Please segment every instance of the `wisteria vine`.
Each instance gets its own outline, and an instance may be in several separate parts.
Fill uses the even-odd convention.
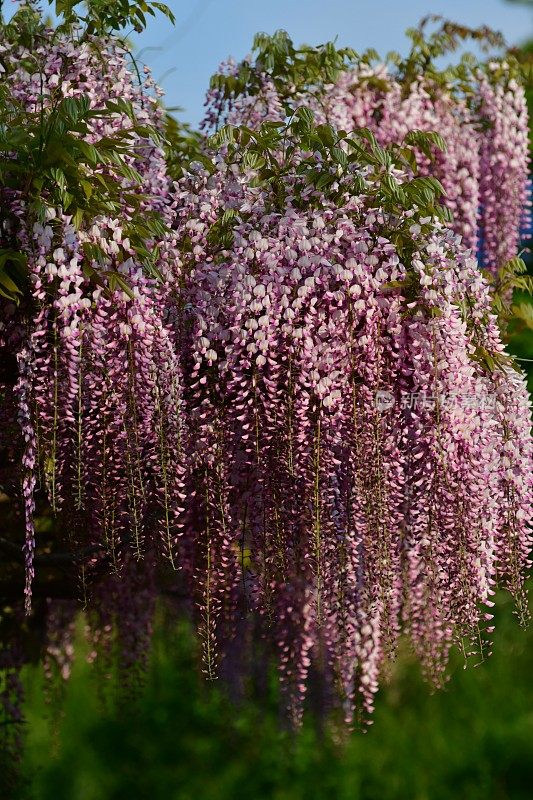
[[[300,721],[309,684],[316,681],[348,722],[371,712],[385,662],[394,656],[401,634],[408,635],[429,679],[442,684],[450,648],[457,644],[467,657],[490,650],[493,598],[497,585],[509,588],[525,618],[524,575],[529,564],[531,484],[530,406],[524,378],[504,348],[490,288],[479,268],[475,250],[492,271],[517,254],[527,172],[527,125],[522,90],[506,60],[477,67],[467,95],[420,72],[411,80],[370,64],[341,69],[346,53],[307,49],[305,67],[313,75],[313,53],[335,65],[324,100],[313,81],[287,101],[269,70],[258,65],[258,92],[232,92],[227,120],[224,81],[216,81],[208,97],[210,126],[220,129],[176,182],[167,173],[159,92],[148,71],[135,73],[121,45],[86,32],[79,43],[41,26],[35,47],[9,42],[0,51],[4,88],[35,119],[45,117],[51,137],[58,119],[87,163],[79,199],[71,189],[73,164],[50,168],[57,194],[40,183],[33,194],[15,184],[2,187],[2,251],[13,272],[1,272],[1,350],[14,366],[3,379],[2,444],[24,513],[25,607],[31,615],[34,587],[45,593],[51,630],[45,661],[69,671],[63,645],[71,635],[76,603],[55,602],[35,579],[36,565],[55,555],[41,552],[35,510],[46,504],[78,569],[78,594],[86,605],[94,647],[109,653],[116,626],[124,673],[134,675],[147,652],[157,596],[183,592],[197,621],[206,677],[216,679],[231,656],[232,641],[259,636],[279,666],[285,707],[294,724]],[[26,265],[26,286],[13,281],[19,263]],[[103,187],[105,207],[95,205],[93,184]],[[243,74],[232,67],[224,80]]]

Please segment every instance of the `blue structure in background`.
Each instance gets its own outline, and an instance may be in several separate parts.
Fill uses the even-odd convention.
[[[520,229],[520,247],[528,246],[533,238],[533,219],[532,208],[524,209]],[[487,266],[484,262],[483,254],[484,244],[484,235],[483,228],[480,226],[479,233],[477,256],[478,262],[483,269]],[[533,254],[528,249],[522,256],[528,265],[533,264]],[[533,208],[533,178],[530,178],[527,183],[528,193],[531,199],[532,206]],[[483,209],[480,206],[480,212]]]

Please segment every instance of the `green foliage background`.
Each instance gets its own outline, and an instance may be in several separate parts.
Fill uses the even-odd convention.
[[[137,703],[114,704],[110,687],[98,707],[94,705],[94,671],[85,661],[79,640],[73,677],[65,687],[63,701],[43,702],[42,674],[37,667],[26,668],[28,738],[22,769],[26,782],[18,800],[262,800],[527,800],[533,784],[533,691],[530,678],[533,668],[533,632],[520,630],[508,599],[501,595],[497,607],[497,627],[493,656],[478,667],[465,670],[459,659],[453,660],[448,688],[433,694],[421,680],[418,668],[406,653],[401,656],[386,687],[379,693],[374,724],[367,733],[356,732],[342,745],[329,730],[320,730],[311,717],[296,737],[280,729],[274,688],[261,704],[248,702],[236,708],[225,696],[221,687],[205,684],[194,664],[194,643],[187,625],[169,630],[161,622],[145,688]]]

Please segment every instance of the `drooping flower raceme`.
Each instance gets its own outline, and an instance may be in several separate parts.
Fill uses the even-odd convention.
[[[473,78],[473,97],[455,96],[452,86],[441,86],[423,75],[406,89],[383,69],[376,74],[346,74],[341,77],[335,99],[328,108],[336,125],[350,130],[362,124],[373,129],[379,141],[384,144],[401,140],[412,130],[437,130],[447,143],[446,152],[438,154],[432,165],[426,164],[425,169],[440,179],[446,191],[444,201],[455,216],[454,230],[461,235],[465,246],[479,251],[482,265],[493,272],[515,256],[520,242],[520,229],[529,213],[530,201],[528,185],[529,169],[529,149],[527,107],[523,88],[517,81],[512,68],[506,60],[490,61],[485,70],[479,69]],[[386,91],[371,89],[373,75],[388,86]],[[367,110],[366,118],[361,120],[361,102]]]
[[[149,277],[130,238],[129,227],[133,209],[128,206],[128,180],[124,179],[124,215],[119,219],[102,215],[80,229],[62,209],[48,207],[43,219],[36,219],[22,197],[8,197],[17,228],[18,247],[26,254],[32,290],[33,313],[18,353],[18,382],[14,388],[24,440],[22,459],[23,487],[26,510],[26,599],[30,608],[35,540],[33,525],[35,483],[46,488],[51,508],[68,519],[73,543],[99,546],[114,567],[120,564],[126,547],[141,557],[146,545],[159,538],[161,550],[173,561],[177,534],[177,500],[183,467],[180,367],[176,339],[168,320],[169,281]],[[86,42],[78,46],[56,38],[53,48],[44,43],[31,54],[19,49],[2,55],[21,65],[8,76],[14,97],[31,112],[43,102],[58,103],[62,98],[88,98],[89,108],[98,110],[115,99],[132,104],[138,124],[160,126],[161,115],[156,98],[148,93],[154,82],[148,75],[144,85],[137,85],[127,65],[126,54],[110,42]],[[141,173],[145,213],[156,212],[169,222],[168,180],[161,145],[132,133],[127,161]],[[93,117],[87,145],[99,146],[118,131],[132,129],[128,114],[120,112]],[[156,271],[165,276],[171,260],[175,277],[179,260],[171,234],[145,244],[157,254]],[[19,323],[16,314],[5,332],[5,342]]]

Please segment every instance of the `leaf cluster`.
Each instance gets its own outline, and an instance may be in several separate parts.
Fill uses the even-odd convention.
[[[90,35],[102,36],[121,31],[127,28],[133,28],[138,34],[146,28],[149,16],[155,17],[157,12],[161,13],[173,23],[175,22],[174,14],[166,4],[152,0],[137,0],[133,3],[129,0],[84,0],[55,0],[55,12],[62,20],[59,30],[68,30],[82,26],[85,35]]]
[[[27,269],[27,259],[24,254],[12,249],[0,248],[0,296],[13,302],[18,303],[20,297],[23,293],[23,288],[26,284]]]
[[[399,248],[408,247],[413,240],[408,228],[403,229],[405,212],[409,212],[409,227],[418,219],[451,221],[450,211],[440,202],[445,190],[437,179],[418,175],[416,152],[421,150],[431,158],[446,145],[437,132],[412,131],[399,145],[380,146],[370,129],[362,128],[350,134],[326,124],[316,124],[313,111],[299,106],[287,123],[267,121],[256,131],[246,126],[237,127],[226,125],[210,138],[209,144],[216,149],[223,148],[228,165],[237,165],[252,186],[263,188],[267,202],[277,211],[283,211],[289,202],[302,209],[343,205],[348,197],[360,196],[365,206],[382,209],[396,223],[394,233]],[[224,216],[211,231],[212,240],[224,247],[230,239],[230,227],[239,218],[233,213]]]
[[[216,89],[226,101],[242,95],[254,96],[262,91],[266,75],[272,81],[287,113],[291,113],[295,99],[310,95],[319,96],[323,94],[327,85],[335,82],[341,72],[353,67],[357,61],[357,53],[351,48],[337,48],[333,41],[315,47],[304,45],[297,49],[286,31],[278,30],[272,36],[261,32],[255,36],[252,49],[253,58],[242,61],[237,67],[235,74],[225,75],[218,73],[211,78],[211,88]]]
[[[370,65],[383,61],[377,51],[370,49],[360,55],[350,48],[337,48],[333,41],[316,47],[304,45],[298,49],[285,31],[281,30],[270,36],[261,32],[255,37],[251,57],[242,61],[228,74],[217,73],[211,79],[211,87],[229,107],[237,97],[253,97],[263,92],[266,77],[272,82],[288,116],[292,114],[303,98],[313,96],[320,106],[329,88],[338,78],[340,74],[363,64]],[[472,42],[484,52],[500,50],[506,46],[501,34],[486,26],[473,28],[448,21],[437,15],[427,15],[418,27],[407,30],[407,34],[411,41],[410,51],[405,58],[395,52],[388,53],[385,60],[393,67],[394,79],[401,84],[404,97],[409,94],[412,83],[421,76],[427,76],[429,88],[438,91],[440,86],[468,100],[475,103],[476,72],[483,66],[478,57],[464,52],[458,63],[443,66],[439,59],[458,50],[465,42]],[[391,88],[388,79],[363,73],[358,79],[385,93]],[[506,55],[505,77],[510,65],[519,78],[519,67],[511,53]],[[491,80],[498,80],[500,76],[491,71]]]
[[[468,41],[473,42],[483,51],[487,52],[492,49],[497,49],[505,47],[505,40],[501,34],[487,26],[473,28],[443,19],[440,15],[430,14],[422,19],[418,27],[409,29],[406,33],[412,43],[410,52],[405,60],[401,64],[400,72],[407,76],[424,70],[438,58],[457,51],[461,45]],[[429,26],[438,23],[438,27],[428,34]]]
[[[0,83],[0,192],[13,193],[24,201],[30,218],[40,223],[53,218],[57,212],[68,215],[77,229],[86,228],[100,216],[124,217],[124,207],[129,209],[124,229],[139,260],[152,274],[158,274],[155,265],[157,254],[151,244],[167,231],[159,214],[148,209],[150,198],[141,190],[142,180],[138,170],[153,144],[163,145],[163,135],[153,126],[138,123],[133,105],[120,97],[106,102],[94,109],[88,96],[63,97],[60,79],[58,88],[43,92],[33,108],[28,108],[11,94],[8,82]],[[16,220],[3,209],[0,216],[4,231],[11,231],[11,245],[4,250],[12,255],[0,258],[0,284],[3,296],[18,302],[26,286],[23,259],[16,250]],[[27,47],[29,40],[57,38],[64,36],[59,28],[54,32],[47,31],[38,13],[31,5],[23,6],[7,25],[0,24],[0,30],[13,47]],[[93,141],[95,126],[102,122],[116,120],[118,115],[123,119],[122,126],[110,134]],[[104,255],[99,246],[87,244],[85,254],[93,261],[104,264]],[[31,53],[22,64],[31,73],[39,72],[41,66]],[[13,68],[13,60],[3,58],[5,72]]]
[[[493,307],[503,328],[507,328],[509,324],[518,320],[533,331],[533,307],[530,303],[524,302],[514,303],[514,294],[516,290],[526,296],[533,297],[533,277],[528,272],[527,263],[518,255],[507,262],[500,268],[495,276],[486,270],[485,278],[491,285],[492,291]]]

